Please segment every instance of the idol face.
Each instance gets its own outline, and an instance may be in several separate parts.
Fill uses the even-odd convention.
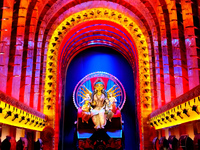
[[[97,91],[100,91],[104,89],[104,85],[100,82],[98,83],[96,83],[94,87]]]

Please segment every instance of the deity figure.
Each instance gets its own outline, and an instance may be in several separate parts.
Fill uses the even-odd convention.
[[[116,104],[117,100],[116,99],[113,95],[112,93],[109,93],[108,99],[106,101],[106,110],[107,118],[111,123],[111,120],[115,112]]]
[[[115,113],[116,109],[116,103],[117,101],[115,97],[119,96],[121,95],[121,91],[117,85],[115,84],[113,84],[113,86],[107,90],[105,90],[105,86],[103,81],[101,78],[97,78],[93,85],[94,89],[95,90],[91,91],[84,85],[81,86],[79,91],[78,96],[82,98],[83,99],[81,103],[80,101],[79,104],[84,103],[81,108],[82,112],[82,120],[83,124],[84,122],[88,123],[89,119],[91,118],[93,122],[95,130],[96,129],[103,129],[106,124],[107,120],[111,121]]]
[[[104,84],[102,80],[100,79],[98,79],[94,84],[94,90],[92,96],[92,102],[91,104],[93,108],[91,111],[91,114],[92,120],[95,126],[93,127],[97,129],[101,128],[104,128],[105,124],[106,126],[106,121],[105,106],[105,102],[107,95],[107,94],[104,88]]]
[[[83,101],[79,103],[83,103],[84,101],[84,104],[81,109],[82,109],[82,122],[84,122],[88,123],[88,121],[91,117],[90,111],[91,107],[90,102],[91,104],[91,99],[89,94],[86,94],[86,96],[83,100]]]

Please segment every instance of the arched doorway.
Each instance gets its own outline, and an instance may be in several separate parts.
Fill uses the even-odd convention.
[[[92,72],[99,71],[105,71],[117,77],[122,83],[126,91],[127,99],[123,109],[122,110],[122,119],[124,122],[124,129],[125,145],[126,149],[130,149],[134,147],[135,149],[139,149],[139,133],[137,125],[137,121],[136,100],[134,80],[134,75],[131,67],[125,58],[119,53],[111,48],[107,47],[91,47],[81,52],[74,57],[69,66],[67,70],[66,78],[65,93],[65,104],[63,112],[63,118],[64,122],[60,123],[62,127],[60,133],[60,143],[62,143],[64,149],[68,149],[70,150],[75,148],[74,142],[75,136],[74,131],[75,133],[75,127],[74,123],[77,118],[77,111],[73,103],[72,96],[73,90],[76,85],[83,77]]]

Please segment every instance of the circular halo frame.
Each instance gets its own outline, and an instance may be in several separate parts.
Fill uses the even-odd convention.
[[[93,78],[108,78],[108,80],[109,80],[119,88],[121,94],[122,95],[118,96],[117,108],[118,107],[120,111],[122,109],[125,103],[126,99],[126,95],[125,90],[121,82],[114,76],[106,72],[98,71],[99,72],[94,72],[87,75],[78,82],[74,89],[73,94],[73,100],[74,104],[77,109],[80,107],[81,107],[80,102],[78,99],[80,96],[79,97],[78,93],[82,85],[86,82]]]

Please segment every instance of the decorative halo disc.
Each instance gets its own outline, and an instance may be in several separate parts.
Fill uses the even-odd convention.
[[[82,107],[83,103],[81,103],[83,100],[84,95],[87,90],[91,92],[93,92],[94,88],[94,82],[95,82],[97,78],[101,78],[103,80],[104,84],[104,88],[107,92],[108,91],[112,88],[112,91],[113,89],[115,93],[115,97],[117,101],[116,103],[117,107],[121,110],[123,108],[126,98],[126,96],[124,88],[120,81],[114,76],[108,73],[104,72],[103,72],[97,71],[99,72],[94,72],[87,75],[79,81],[75,88],[73,92],[73,101],[76,108]]]

